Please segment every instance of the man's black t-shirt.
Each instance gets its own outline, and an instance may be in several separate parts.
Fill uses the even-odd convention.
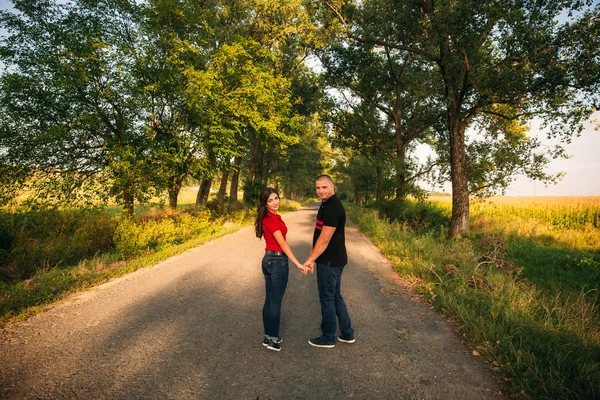
[[[316,243],[323,226],[336,227],[335,231],[326,249],[316,260],[317,263],[325,264],[329,263],[332,266],[340,267],[347,265],[347,254],[345,244],[345,231],[346,215],[344,207],[338,198],[335,194],[327,200],[321,203],[317,216],[313,239],[313,248]]]

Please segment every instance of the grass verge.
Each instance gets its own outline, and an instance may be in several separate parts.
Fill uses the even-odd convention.
[[[420,219],[418,230],[408,222],[392,222],[379,216],[379,211],[348,205],[347,210],[350,217],[366,235],[370,237],[392,263],[401,276],[412,283],[413,287],[436,308],[454,319],[465,339],[490,361],[490,367],[503,376],[509,387],[511,395],[517,398],[558,399],[585,399],[600,398],[600,319],[597,275],[600,256],[593,252],[560,253],[565,257],[577,257],[578,261],[560,267],[567,270],[563,276],[569,278],[578,272],[580,276],[570,284],[557,285],[553,274],[540,273],[545,269],[544,251],[559,252],[534,243],[524,245],[525,241],[476,233],[472,237],[449,241],[439,228],[427,230]],[[531,246],[535,246],[543,258],[535,256]]]

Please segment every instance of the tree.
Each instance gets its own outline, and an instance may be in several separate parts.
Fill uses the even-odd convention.
[[[322,77],[314,71],[305,65],[290,65],[288,69],[291,82],[292,114],[296,116],[294,130],[298,133],[299,143],[289,146],[285,149],[279,151],[281,156],[276,166],[272,168],[271,172],[282,185],[286,196],[290,198],[299,200],[309,196],[314,196],[314,180],[325,170],[325,159],[330,151],[330,147],[326,134],[327,130],[323,121],[328,110],[331,106],[325,95]],[[309,50],[307,50],[299,54],[308,54]],[[287,56],[291,64],[292,56]]]
[[[140,40],[127,49],[135,60],[134,70],[143,88],[141,95],[145,101],[146,136],[149,146],[148,156],[146,160],[146,171],[154,187],[159,191],[167,191],[169,198],[169,207],[173,209],[177,208],[178,196],[182,186],[190,177],[205,174],[211,175],[212,171],[206,171],[202,159],[205,142],[206,131],[203,124],[199,124],[196,110],[189,108],[185,92],[189,83],[185,71],[192,65],[203,65],[206,61],[206,56],[189,50],[191,39],[198,43],[207,42],[209,38],[207,33],[198,27],[215,25],[215,19],[208,3],[204,8],[196,7],[194,3],[157,0],[143,6]]]
[[[535,117],[541,119],[550,136],[568,141],[582,129],[582,122],[591,114],[590,106],[598,103],[598,38],[579,38],[579,34],[597,32],[599,7],[570,22],[560,22],[559,16],[580,12],[592,3],[575,0],[524,2],[508,0],[490,2],[481,0],[461,2],[423,0],[417,3],[405,1],[391,3],[376,0],[363,2],[361,6],[377,9],[371,25],[358,36],[351,27],[346,33],[356,40],[409,52],[428,62],[441,79],[441,94],[447,114],[446,130],[440,148],[447,146],[453,197],[450,236],[458,236],[469,231],[469,150],[478,151],[479,155],[471,160],[471,165],[489,166],[487,173],[494,173],[498,162],[507,163],[499,168],[506,172],[520,171],[537,178],[550,157],[562,154],[559,149],[544,156],[533,152],[538,144],[526,137],[521,137],[519,146],[510,150],[518,156],[523,151],[533,156],[516,158],[521,166],[517,169],[509,167],[515,158],[482,153],[482,146],[468,146],[467,129],[479,120],[483,127],[490,120],[518,121],[522,125]],[[488,149],[495,137],[501,141],[513,136],[509,130],[500,135],[493,130],[478,132],[487,136]],[[348,6],[347,2],[327,4],[341,18]],[[583,78],[586,73],[577,61],[589,66],[594,78]],[[495,149],[505,153],[511,146],[499,144]],[[484,178],[486,182],[493,183],[494,179]],[[483,159],[495,162],[481,163]],[[472,176],[481,181],[482,176]],[[414,43],[415,36],[421,39]]]
[[[370,198],[371,196],[364,196],[364,189],[372,188],[376,199],[381,201],[384,197],[384,175],[388,177],[395,175],[393,169],[389,167],[391,159],[381,148],[383,140],[379,139],[385,132],[389,132],[389,125],[379,117],[377,108],[371,102],[362,102],[350,109],[333,110],[329,120],[333,128],[332,146],[361,159],[355,162],[350,158],[346,172],[353,181],[352,185],[355,190],[355,200],[360,204],[360,198]],[[373,178],[373,184],[366,186],[364,182],[366,178]],[[367,171],[361,171],[362,166]]]
[[[4,168],[17,169],[21,173],[18,183],[35,186],[38,196],[60,201],[72,202],[82,198],[89,199],[91,193],[104,198],[114,195],[128,213],[132,213],[134,198],[144,198],[147,193],[141,166],[144,157],[145,143],[139,117],[141,105],[139,101],[137,83],[130,71],[131,59],[121,51],[125,41],[136,36],[136,7],[127,3],[98,2],[94,4],[83,2],[60,6],[47,2],[22,1],[14,4],[20,14],[0,13],[0,21],[10,33],[1,46],[0,55],[7,68],[1,79],[0,101],[4,117],[0,124],[0,142]],[[106,24],[105,20],[113,20],[114,24]]]
[[[303,199],[307,196],[314,196],[314,186],[316,177],[323,173],[325,166],[324,159],[330,150],[327,138],[322,134],[325,130],[317,115],[313,115],[312,120],[307,118],[307,123],[301,133],[301,141],[297,144],[289,146],[286,151],[285,158],[278,169],[277,174],[280,179],[285,192],[286,197],[297,200]]]
[[[393,174],[396,180],[396,197],[403,200],[408,194],[422,196],[423,191],[416,184],[434,165],[419,165],[416,159],[410,157],[409,149],[419,143],[427,142],[432,134],[434,122],[438,119],[442,109],[442,104],[435,101],[436,76],[430,73],[430,68],[413,54],[409,52],[341,36],[339,42],[334,42],[319,52],[321,60],[326,69],[327,84],[339,91],[340,115],[350,119],[345,129],[337,130],[338,134],[349,136],[345,143],[355,143],[353,148],[369,159],[368,153],[389,159],[394,167]],[[363,29],[369,29],[371,14],[379,12],[366,5],[353,14],[352,30],[354,35],[362,36]],[[371,149],[365,151],[359,148],[366,146]],[[377,198],[381,197],[379,185],[379,192]],[[352,110],[346,112],[345,108]]]
[[[212,148],[207,151],[217,157],[221,154],[226,154],[227,160],[240,154],[239,142],[245,140],[249,141],[252,162],[249,171],[248,180],[260,180],[259,156],[268,139],[286,145],[297,143],[297,134],[292,130],[286,129],[296,118],[290,114],[291,106],[289,91],[289,80],[275,72],[273,67],[274,55],[254,41],[240,38],[237,42],[222,45],[213,55],[205,70],[190,68],[186,71],[191,82],[187,92],[191,108],[203,111],[203,119],[209,114],[212,119],[206,126],[209,136],[205,142]]]
[[[3,172],[2,198],[7,200],[29,187],[35,187],[40,197],[73,203],[77,199],[115,198],[132,215],[134,202],[168,192],[170,208],[175,208],[180,187],[191,179],[202,183],[197,202],[205,205],[212,179],[221,173],[221,200],[231,171],[231,198],[236,199],[240,169],[247,166],[242,175],[248,180],[294,183],[289,192],[302,192],[286,163],[292,158],[310,165],[322,155],[314,149],[301,155],[300,139],[304,134],[309,142],[316,141],[319,110],[316,79],[303,64],[318,36],[316,26],[310,21],[303,1],[163,0],[133,1],[127,0],[75,1],[64,4],[24,0],[17,3],[18,14],[2,13],[0,18],[10,34],[1,44],[0,55],[7,68],[0,79],[2,110],[6,116],[0,123],[0,167]]]
[[[350,151],[347,162],[344,166],[344,172],[350,177],[351,185],[353,192],[353,200],[357,205],[368,203],[373,197],[375,192],[377,201],[382,200],[384,192],[390,192],[387,188],[393,188],[393,180],[388,177],[384,176],[386,165],[382,165],[386,160],[382,158],[378,159],[379,163],[373,163],[374,159],[369,159],[360,154],[354,154]]]
[[[564,51],[570,44],[564,40],[568,24],[557,24],[557,18],[563,12],[578,10],[582,4],[576,0],[560,3],[552,1],[524,3],[510,1],[457,3],[435,3],[423,1],[420,15],[430,24],[424,32],[427,36],[426,48],[434,58],[444,83],[444,96],[447,106],[453,198],[453,210],[449,235],[456,236],[469,231],[469,196],[465,129],[477,118],[493,117],[508,120],[525,121],[535,116],[544,120],[552,135],[568,139],[582,129],[581,123],[591,112],[583,108],[575,86],[577,71],[569,71],[563,67],[572,61],[565,57]],[[545,162],[543,158],[533,158],[532,170],[539,171],[539,162]],[[530,149],[534,144],[530,143],[523,148]],[[502,104],[510,107],[499,108]]]

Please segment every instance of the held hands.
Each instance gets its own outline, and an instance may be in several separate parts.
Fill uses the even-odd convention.
[[[295,265],[299,268],[303,275],[307,275],[308,272],[309,274],[309,270],[302,264],[300,264],[299,262]]]
[[[304,264],[296,263],[296,265],[304,275],[310,274],[314,273],[314,262],[311,262],[307,260]]]
[[[308,260],[302,265],[307,269],[308,273],[314,273],[314,263]]]

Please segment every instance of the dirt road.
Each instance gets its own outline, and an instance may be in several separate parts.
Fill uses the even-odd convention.
[[[391,267],[372,244],[354,226],[347,227],[347,244],[350,261],[344,272],[342,290],[352,318],[357,340],[355,344],[338,344],[332,349],[313,348],[306,341],[320,334],[320,315],[315,275],[304,276],[295,268],[290,268],[290,278],[282,309],[281,335],[284,339],[281,353],[270,351],[261,345],[263,335],[261,313],[265,292],[260,263],[264,250],[264,241],[259,242],[249,227],[146,269],[141,270],[79,295],[25,322],[8,327],[0,335],[0,398],[13,399],[327,399],[491,399],[494,392],[500,390],[498,379],[482,360],[474,358],[444,318],[426,305],[412,300],[395,280]],[[317,208],[310,207],[282,215],[289,229],[288,238],[292,248],[302,261],[308,255]]]

